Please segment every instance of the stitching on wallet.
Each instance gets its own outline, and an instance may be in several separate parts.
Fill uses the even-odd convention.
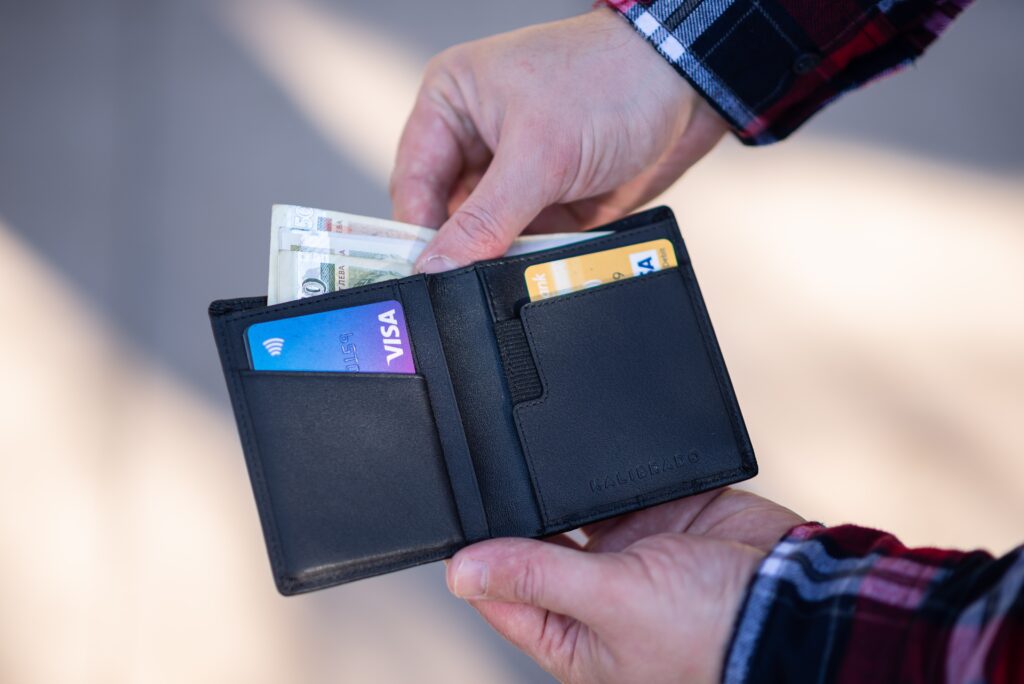
[[[688,280],[684,277],[684,288],[687,293],[692,312],[696,319],[702,336],[705,352],[708,356],[714,370],[715,379],[720,393],[720,397],[728,412],[732,426],[733,437],[740,454],[745,471],[752,467],[752,450],[742,438],[742,421],[737,400],[734,391],[728,391],[729,384],[722,354],[713,342],[715,338],[711,329],[710,319],[705,306],[699,306],[697,300],[697,293]],[[687,272],[695,284],[697,279],[690,268]]]
[[[638,508],[663,502],[681,495],[688,495],[698,490],[703,491],[741,480],[738,476],[745,475],[746,471],[742,468],[736,468],[725,472],[693,480],[688,480],[681,484],[670,485],[635,497],[590,509],[585,515],[573,514],[551,521],[550,527],[554,528],[564,525],[570,525],[577,526],[581,522],[596,516],[611,516],[631,510],[635,504]]]
[[[518,428],[522,438],[526,463],[529,470],[533,488],[537,495],[538,503],[542,517],[542,525],[545,525],[548,518],[547,507],[544,494],[539,482],[534,464],[529,434],[522,422],[521,407],[531,407],[543,405],[548,396],[548,385],[542,364],[538,356],[534,353],[535,363],[542,388],[542,393],[540,398],[514,406],[513,411]],[[535,339],[531,329],[524,320],[524,328],[530,340],[531,354],[535,348]]]

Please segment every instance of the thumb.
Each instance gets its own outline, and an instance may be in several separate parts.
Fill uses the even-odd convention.
[[[611,603],[597,598],[615,587],[618,574],[609,556],[585,552],[560,545],[527,539],[499,539],[478,543],[459,551],[452,559],[447,570],[448,589],[461,598],[522,604],[573,618],[592,626],[604,624],[614,616],[608,607]]]
[[[441,227],[438,234],[422,252],[415,265],[416,272],[433,273],[455,269],[477,261],[498,257],[504,254],[518,235],[540,212],[551,201],[553,178],[539,162],[539,151],[531,150],[531,143],[516,144],[515,138],[503,140],[483,177],[469,196]]]

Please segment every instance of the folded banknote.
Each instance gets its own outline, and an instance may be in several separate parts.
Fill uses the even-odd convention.
[[[280,303],[411,275],[415,261],[425,247],[438,233],[433,229],[387,220],[313,208],[278,204],[272,208],[268,304]],[[565,233],[519,236],[506,255],[526,254],[561,246],[607,234],[599,232]]]

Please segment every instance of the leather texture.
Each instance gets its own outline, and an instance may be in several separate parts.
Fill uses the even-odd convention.
[[[221,300],[210,305],[210,314],[278,589],[287,596],[448,557],[467,543],[496,536],[541,536],[752,477],[757,471],[755,458],[689,259],[671,211],[660,207],[602,228],[615,234],[536,254],[494,260],[449,273],[412,277],[268,307],[264,298]],[[387,300],[401,300],[409,327],[417,375],[252,372],[243,337],[252,323]],[[674,242],[679,267],[539,302],[529,302],[523,274],[528,265],[664,237]]]
[[[361,573],[360,558],[371,565],[385,558],[397,564],[438,555],[463,537],[452,497],[423,377],[382,374],[245,372],[240,374],[268,505],[273,509],[275,565],[282,569],[277,582],[286,594],[306,582],[327,583]],[[349,560],[342,566],[336,565],[339,559]]]
[[[582,510],[593,516],[608,515],[674,498],[689,490],[703,489],[742,475],[743,462],[735,459],[741,447],[704,342],[704,334],[688,300],[683,273],[674,269],[529,304],[522,311],[522,319],[544,388],[540,399],[516,405],[514,412],[546,530],[585,523]]]

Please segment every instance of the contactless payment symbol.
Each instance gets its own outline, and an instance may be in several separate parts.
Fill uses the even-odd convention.
[[[285,340],[279,337],[273,337],[265,340],[262,345],[272,357],[277,357],[281,355],[284,346]]]

